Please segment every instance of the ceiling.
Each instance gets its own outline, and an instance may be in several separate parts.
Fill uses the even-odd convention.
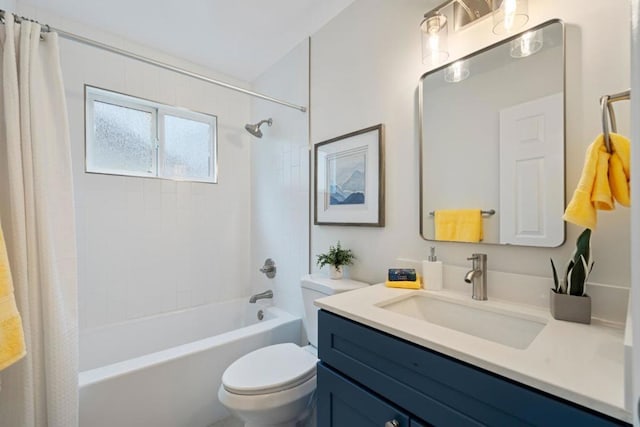
[[[31,5],[50,11],[56,15],[94,27],[107,32],[118,34],[127,39],[213,69],[244,81],[252,81],[307,37],[319,29],[355,0],[108,0],[18,0],[19,4]]]

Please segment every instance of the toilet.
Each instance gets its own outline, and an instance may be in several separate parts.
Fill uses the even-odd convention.
[[[367,283],[344,279],[337,280],[311,275],[301,277],[301,287],[305,312],[303,319],[310,345],[301,347],[293,343],[276,344],[258,349],[239,358],[226,369],[222,377],[222,384],[218,392],[219,401],[244,422],[246,427],[303,427],[316,425],[312,416],[315,407],[314,396],[316,384],[317,342],[317,307],[312,303],[319,298],[368,286]]]

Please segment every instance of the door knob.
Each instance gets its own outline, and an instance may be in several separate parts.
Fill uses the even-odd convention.
[[[385,423],[385,427],[400,427],[400,423],[396,420],[394,419],[390,421],[388,421]]]

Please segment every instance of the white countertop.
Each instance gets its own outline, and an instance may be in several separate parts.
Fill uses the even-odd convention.
[[[318,307],[414,343],[584,406],[627,422],[631,422],[631,414],[625,410],[624,357],[624,330],[596,324],[587,325],[555,320],[548,311],[537,307],[506,302],[495,299],[484,301],[472,301],[470,295],[446,290],[436,291],[395,289],[380,284],[319,299],[315,303]],[[382,302],[412,293],[424,293],[469,302],[480,307],[513,310],[547,320],[546,326],[526,349],[520,350],[420,320],[376,306]]]

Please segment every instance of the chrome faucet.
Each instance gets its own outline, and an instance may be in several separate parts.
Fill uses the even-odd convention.
[[[474,253],[471,257],[466,259],[472,260],[472,269],[466,273],[464,278],[465,282],[472,284],[472,298],[475,300],[487,300],[487,254]]]
[[[257,300],[262,299],[273,298],[273,294],[272,290],[268,290],[261,293],[256,294],[251,296],[249,302],[252,303],[256,303]]]

